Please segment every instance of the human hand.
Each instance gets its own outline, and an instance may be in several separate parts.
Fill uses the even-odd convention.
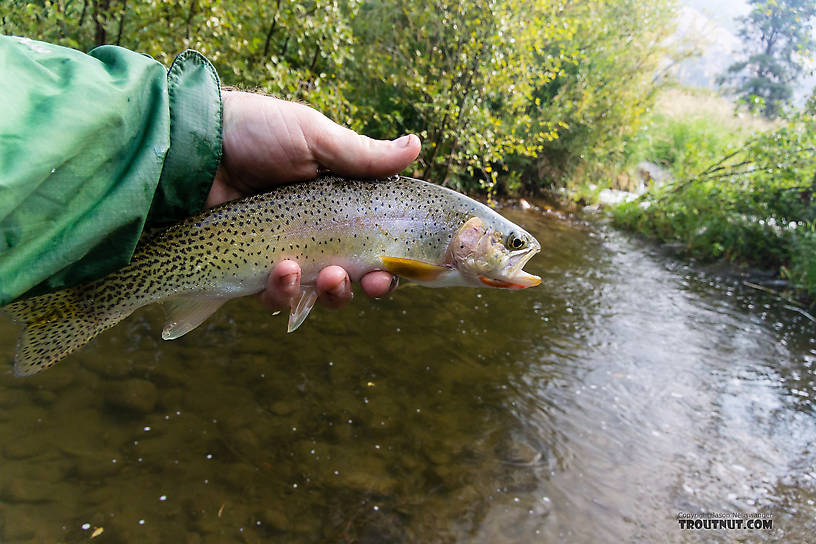
[[[343,176],[382,177],[396,174],[409,165],[419,154],[420,142],[416,135],[408,135],[393,141],[374,140],[338,125],[308,106],[257,94],[225,91],[223,95],[223,155],[206,202],[208,207],[263,191],[277,184],[313,179],[324,169]],[[285,308],[300,289],[301,270],[296,261],[286,260],[278,264],[268,278],[265,290],[259,295],[262,302],[273,309]],[[321,302],[329,307],[337,307],[352,299],[351,283],[347,272],[339,266],[327,266],[320,273],[316,282]],[[384,270],[367,273],[361,280],[362,289],[371,297],[384,296],[396,286],[396,278]]]

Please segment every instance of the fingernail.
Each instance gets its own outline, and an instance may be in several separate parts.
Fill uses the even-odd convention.
[[[343,298],[350,290],[350,281],[347,276],[344,281],[333,288],[328,293],[334,297]]]
[[[294,288],[298,281],[298,274],[294,273],[281,277],[281,283],[282,287],[287,288]]]
[[[409,147],[411,144],[413,135],[409,134],[401,137],[393,141],[399,147]]]

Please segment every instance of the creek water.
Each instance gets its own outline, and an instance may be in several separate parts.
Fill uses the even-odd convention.
[[[526,268],[544,277],[541,287],[520,291],[402,288],[383,301],[359,296],[342,311],[317,309],[296,333],[286,335],[286,316],[273,317],[252,299],[233,301],[197,330],[174,342],[160,341],[161,309],[144,309],[49,371],[28,379],[13,378],[9,362],[0,374],[0,542],[269,542],[450,543],[593,542],[806,541],[816,534],[816,409],[816,335],[813,323],[772,296],[690,266],[599,222],[508,208],[502,212],[537,236],[544,249]],[[678,512],[770,513],[774,530],[681,531]],[[4,319],[0,324],[0,355],[11,361],[17,327]]]

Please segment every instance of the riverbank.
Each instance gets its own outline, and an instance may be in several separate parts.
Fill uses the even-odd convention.
[[[673,252],[705,263],[725,261],[742,270],[763,271],[753,275],[766,280],[757,283],[779,290],[778,296],[812,305],[816,291],[816,211],[812,200],[816,186],[816,124],[813,107],[787,120],[771,123],[734,109],[728,102],[711,94],[685,91],[660,101],[643,129],[628,148],[627,161],[605,180],[590,184],[569,184],[560,195],[580,206],[604,209],[618,227],[638,233],[659,244],[671,247]],[[695,95],[700,107],[693,107]],[[662,175],[652,175],[656,168]]]
[[[550,194],[546,197],[530,197],[500,201],[500,208],[518,208],[556,217],[560,220],[573,220],[633,233],[656,254],[676,262],[678,266],[684,266],[701,278],[707,278],[711,281],[725,281],[732,285],[740,285],[747,289],[765,293],[778,306],[800,314],[812,321],[816,320],[813,314],[814,299],[804,290],[795,288],[788,279],[781,277],[778,269],[726,258],[700,258],[690,254],[686,245],[676,241],[663,241],[655,237],[632,231],[616,222],[615,211],[621,202],[604,202],[604,194],[613,193],[612,189],[596,191],[599,196],[591,204],[582,199],[576,200],[565,197],[566,192]],[[637,198],[638,194],[619,191],[615,191],[627,198]]]

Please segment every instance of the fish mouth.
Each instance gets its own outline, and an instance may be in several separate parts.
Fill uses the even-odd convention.
[[[537,286],[542,282],[540,277],[526,272],[522,269],[531,258],[540,252],[540,247],[534,247],[517,254],[511,254],[510,259],[510,268],[508,272],[507,279],[513,283],[518,285],[524,288]]]
[[[508,276],[511,276],[520,271],[532,257],[540,252],[540,246],[534,246],[529,248],[519,250],[511,253],[508,260]]]
[[[540,247],[532,247],[534,248],[520,250],[511,254],[509,258],[506,273],[503,278],[489,278],[484,276],[480,276],[480,281],[484,284],[493,287],[512,289],[522,289],[537,286],[542,282],[540,277],[526,272],[522,269],[529,260],[540,251]]]

